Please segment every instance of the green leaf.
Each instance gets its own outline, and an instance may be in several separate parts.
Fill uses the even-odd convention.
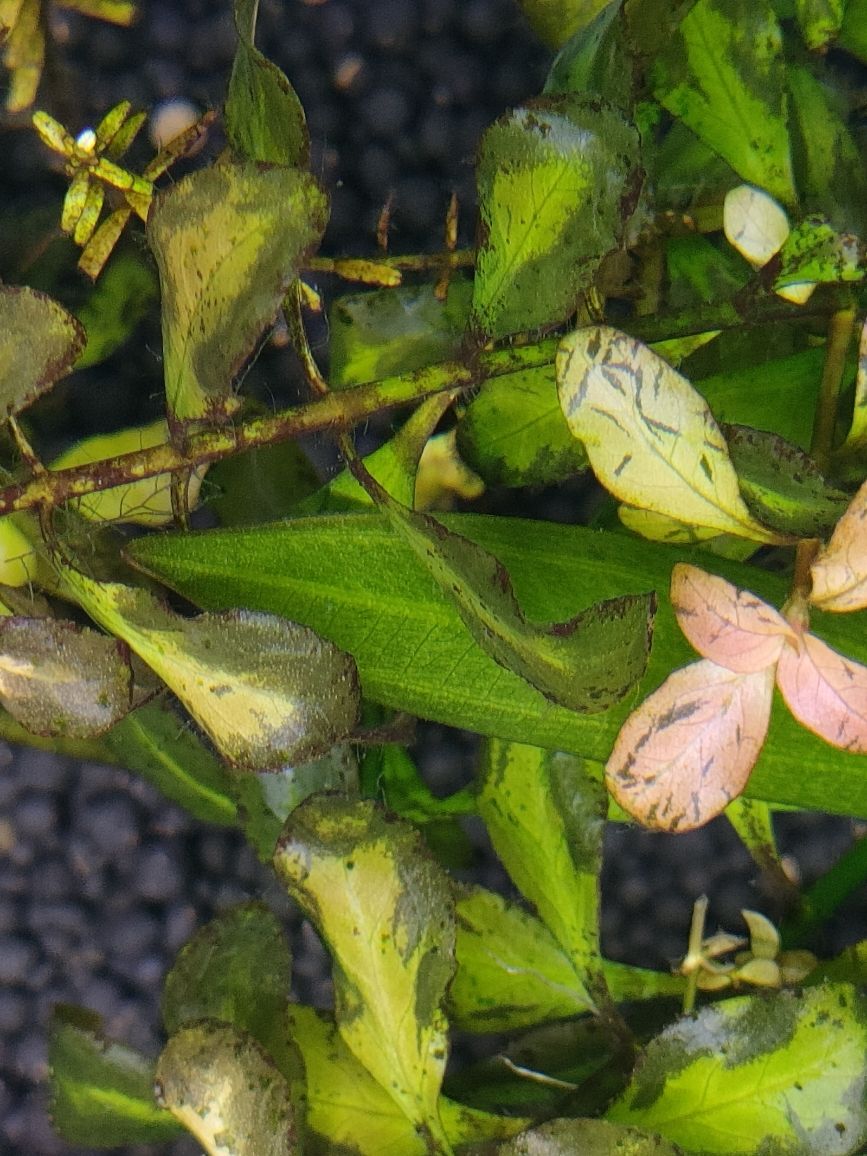
[[[70,621],[12,616],[0,618],[0,703],[27,729],[35,734],[87,738],[104,733],[131,709],[132,673],[124,647],[118,641]]]
[[[707,305],[728,300],[745,285],[749,277],[749,268],[729,249],[721,251],[701,234],[686,234],[667,239],[665,252],[668,281],[667,306],[673,310],[689,308],[702,304]]]
[[[286,168],[265,168],[251,162],[220,164],[194,172],[155,197],[148,219],[147,234],[159,268],[162,297],[162,318],[166,389],[170,424],[199,420],[225,420],[234,409],[233,387],[266,327],[272,323],[287,289],[307,255],[317,246],[327,219],[327,198],[310,174]]]
[[[847,124],[847,111],[842,94],[822,82],[804,65],[789,64],[787,78],[792,105],[792,135],[793,159],[802,206],[806,211],[824,213],[836,229],[864,234],[867,222],[867,176],[861,151]],[[867,5],[863,16],[867,23]]]
[[[724,432],[741,491],[750,511],[766,525],[782,533],[806,537],[826,537],[847,508],[850,496],[829,486],[814,461],[800,449],[776,434],[743,426],[725,426]]]
[[[287,1082],[261,1047],[252,1037],[228,1024],[205,1020],[182,1028],[169,1040],[157,1063],[155,1081],[158,1099],[196,1139],[210,1156],[296,1156],[299,1150],[295,1116]]]
[[[629,1089],[608,1110],[608,1119],[650,1129],[694,1152],[755,1155],[759,1136],[764,1150],[791,1153],[795,1156],[836,1156],[854,1152],[867,1136],[867,1110],[865,1106],[865,1055],[867,1051],[867,1005],[855,988],[844,984],[830,984],[801,992],[731,998],[675,1023],[649,1044]]]
[[[282,71],[255,47],[254,40],[258,0],[234,0],[234,16],[239,39],[229,83],[225,111],[226,132],[232,146],[251,160],[304,168],[309,162],[309,139],[303,107],[294,89]]]
[[[104,628],[120,637],[174,692],[231,765],[247,770],[266,770],[317,757],[347,735],[357,721],[358,691],[354,661],[308,629],[277,617],[239,610],[187,619],[170,611],[149,592],[117,583],[98,583],[80,572],[64,566],[62,580],[79,603]]]
[[[0,285],[0,418],[4,419],[26,408],[69,372],[85,345],[85,333],[80,323],[54,300],[45,294],[26,287]]]
[[[858,238],[850,234],[839,234],[820,216],[811,216],[799,223],[790,233],[778,255],[780,265],[773,286],[775,291],[805,282],[832,283],[860,282],[865,277],[864,248]]]
[[[460,453],[467,463],[489,483],[509,486],[547,485],[562,481],[587,467],[587,458],[579,441],[573,437],[564,418],[557,394],[553,366],[506,375],[486,383],[468,405],[457,426],[457,444]]]
[[[847,0],[795,0],[795,9],[798,23],[806,46],[813,51],[825,49],[837,36],[842,26]]]
[[[521,6],[529,22],[538,35],[552,47],[558,47],[575,34],[591,25],[599,13],[612,6],[616,9],[618,4],[611,4],[611,0],[520,0]]]
[[[675,1156],[680,1156],[680,1149],[655,1135],[632,1127],[618,1125],[604,1120],[578,1119],[557,1119],[534,1127],[497,1147],[497,1156],[574,1156],[579,1153],[583,1156]]]
[[[404,746],[390,743],[366,752],[363,769],[365,781],[371,785],[370,794],[375,792],[389,810],[417,825],[421,825],[458,816],[477,813],[475,793],[469,786],[443,798],[435,796],[421,776],[415,763]]]
[[[286,1041],[283,1020],[291,986],[291,957],[280,925],[273,913],[260,903],[246,903],[223,912],[196,933],[179,954],[165,980],[161,1001],[163,1024],[169,1037],[181,1028],[200,1019],[215,1019],[243,1030],[258,1041],[285,1072]]]
[[[429,1146],[394,1100],[347,1048],[329,1013],[298,1005],[291,1005],[288,1014],[289,1033],[303,1057],[307,1103],[306,1127],[329,1149],[360,1156],[382,1156],[386,1152],[404,1156],[428,1156]],[[445,1131],[453,1144],[501,1138],[519,1131],[527,1123],[518,1119],[490,1115],[440,1097],[439,1108]]]
[[[309,497],[319,488],[320,482],[315,469],[296,441],[288,441],[259,448],[224,459],[211,467],[208,480],[209,505],[224,526],[246,526],[289,516],[299,502]],[[212,486],[217,494],[209,496]]]
[[[457,930],[456,948],[457,970],[449,988],[448,1005],[454,1026],[473,1032],[509,1032],[548,1021],[558,1020],[594,1011],[594,1003],[585,985],[586,980],[543,923],[520,907],[483,887],[459,890],[456,902]]]
[[[134,1050],[104,1038],[100,1016],[85,1009],[59,1005],[54,1010],[49,1033],[49,1065],[51,1085],[51,1116],[54,1126],[68,1143],[98,1147],[157,1142],[176,1138],[180,1130],[176,1121],[156,1103],[153,1091],[154,1063]]]
[[[602,782],[590,775],[582,759],[569,754],[552,752],[524,744],[491,739],[485,744],[480,761],[479,811],[497,853],[521,893],[533,905],[593,995],[604,995],[604,983],[601,979],[598,936],[599,890],[603,831],[607,800]]]
[[[601,103],[570,97],[548,97],[511,111],[486,130],[481,143],[477,174],[481,220],[481,237],[474,282],[472,324],[486,336],[496,338],[516,332],[558,324],[576,309],[581,292],[589,287],[603,257],[619,245],[642,182],[638,159],[638,134],[616,110]]]
[[[518,604],[508,572],[497,558],[427,515],[414,513],[390,501],[384,507],[391,522],[445,593],[453,599],[465,626],[476,643],[499,664],[519,676],[553,702],[578,711],[602,711],[621,699],[643,674],[649,652],[654,610],[654,599],[636,594],[596,603],[566,621],[539,626],[529,622]]]
[[[858,363],[855,385],[855,393],[850,430],[847,436],[845,444],[846,449],[858,452],[867,440],[867,320],[861,330],[859,342]]]
[[[355,1056],[390,1095],[435,1151],[447,1151],[436,1106],[449,1047],[442,1001],[454,967],[454,913],[447,877],[424,852],[418,832],[403,822],[390,819],[372,803],[316,795],[292,812],[275,853],[275,869],[291,894],[318,929],[333,955],[337,1022],[343,1040]]]
[[[151,265],[140,256],[130,253],[119,253],[108,264],[82,306],[77,311],[77,316],[86,333],[86,345],[75,364],[77,370],[101,363],[123,346],[139,323],[147,314],[157,297],[157,280]]]
[[[621,11],[623,0],[614,0],[604,7],[589,24],[578,29],[563,45],[552,64],[543,89],[545,95],[568,94],[600,96],[628,114],[632,105],[633,66],[624,35]]]
[[[733,534],[760,542],[780,542],[780,537],[754,520],[740,495],[737,478],[724,439],[706,403],[688,381],[642,343],[609,327],[593,326],[575,331],[564,339],[557,354],[557,378],[562,408],[573,434],[583,442],[595,474],[610,493],[626,504],[704,530]]]
[[[446,302],[439,301],[432,285],[402,286],[343,296],[336,299],[329,315],[331,369],[328,383],[339,389],[376,380],[453,358],[457,355],[466,325],[472,291],[472,282],[458,278],[450,282]]]
[[[797,202],[789,148],[782,37],[771,0],[698,0],[654,61],[651,78],[655,96],[671,114],[683,121],[700,139],[723,158],[745,180],[763,188],[789,206]]]
[[[867,0],[847,0],[844,21],[837,40],[837,44],[863,61],[867,61]]]
[[[240,604],[291,616],[316,627],[357,658],[366,696],[386,706],[459,727],[605,761],[630,706],[627,702],[603,713],[587,715],[555,707],[515,675],[503,669],[470,641],[455,607],[383,517],[371,514],[305,519],[238,532],[224,531],[140,539],[126,549],[131,558],[196,603],[213,609]],[[540,621],[565,616],[576,602],[621,595],[624,590],[657,590],[660,600],[648,672],[636,693],[639,697],[655,688],[676,668],[695,658],[675,622],[667,597],[672,566],[677,561],[692,561],[778,606],[788,597],[787,583],[778,575],[685,548],[675,548],[584,528],[516,519],[446,514],[442,523],[503,559],[527,614]],[[770,736],[750,780],[748,793],[757,798],[812,809],[867,813],[867,787],[861,757],[833,749],[803,729],[777,704],[773,713]],[[812,613],[811,629],[837,650],[867,662],[867,630],[858,616]]]

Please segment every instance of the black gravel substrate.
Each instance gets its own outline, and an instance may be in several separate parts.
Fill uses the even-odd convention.
[[[118,770],[0,747],[0,1153],[44,1155],[74,1152],[52,1134],[45,1114],[46,1024],[54,1002],[81,1003],[104,1015],[110,1035],[155,1054],[160,1045],[158,998],[162,978],[175,953],[196,927],[226,906],[263,893],[284,918],[295,961],[295,995],[317,1005],[329,1002],[326,954],[238,835],[205,827],[167,803],[142,782]],[[406,252],[437,247],[450,192],[460,193],[466,235],[472,232],[472,158],[481,129],[514,102],[538,92],[550,57],[527,29],[513,0],[261,0],[258,44],[289,74],[306,107],[313,140],[315,169],[333,192],[333,216],[326,243],[329,252],[372,252],[376,219],[389,192],[395,192],[393,249]],[[143,108],[182,98],[203,109],[220,103],[235,45],[227,0],[141,0],[141,20],[134,30],[115,29],[55,8],[51,16],[59,48],[39,102],[78,130],[124,96]],[[616,827],[609,832],[603,885],[605,946],[612,957],[663,967],[683,953],[693,899],[705,891],[711,896],[711,921],[737,931],[743,905],[773,912],[750,861],[724,822],[693,835],[670,839]],[[847,823],[792,816],[783,823],[783,841],[807,879],[819,873],[851,840]],[[422,729],[417,757],[435,790],[453,789],[471,777],[474,742],[433,725]],[[4,132],[3,195],[26,198],[45,161],[31,133]],[[862,893],[836,922],[829,947],[867,936],[867,898]],[[470,833],[478,842],[479,878],[493,885],[503,880],[477,832]],[[185,1140],[159,1151],[194,1154],[198,1146]]]

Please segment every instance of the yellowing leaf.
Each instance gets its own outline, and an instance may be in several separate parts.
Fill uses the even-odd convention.
[[[773,669],[747,674],[737,674],[705,659],[676,671],[630,715],[618,735],[606,766],[606,782],[611,793],[623,809],[648,827],[680,832],[701,826],[717,815],[744,789],[763,744],[769,723],[773,689]]]
[[[51,388],[54,383],[68,373],[85,346],[85,333],[79,322],[54,300],[45,294],[26,287],[0,285],[0,419],[19,412]]]
[[[798,647],[786,646],[777,665],[777,685],[792,714],[800,723],[832,745],[859,753],[867,753],[867,668],[844,657],[813,635],[804,632]]]
[[[867,607],[867,481],[858,491],[837,525],[828,543],[818,556],[812,566],[812,590],[810,601],[822,610],[838,612],[849,612]]]
[[[753,185],[743,184],[729,191],[726,195],[723,208],[723,226],[725,235],[730,244],[756,269],[763,267],[782,247],[791,231],[787,213],[770,194]]]
[[[316,924],[334,958],[335,1005],[338,1028],[346,1046],[402,1110],[433,1153],[449,1151],[439,1117],[438,1100],[448,1050],[447,1025],[441,1005],[454,968],[454,908],[447,876],[424,851],[418,832],[404,822],[392,820],[370,802],[318,794],[305,801],[290,816],[275,852],[275,868],[292,896]]]
[[[311,174],[283,167],[269,168],[251,163],[219,164],[189,175],[155,198],[147,223],[148,239],[156,257],[162,292],[162,318],[166,388],[170,422],[226,418],[234,408],[232,389],[266,327],[273,322],[281,302],[304,257],[318,242],[326,221],[327,199]]]
[[[796,641],[795,632],[778,611],[756,596],[694,566],[686,564],[676,564],[672,572],[670,599],[680,627],[692,646],[704,657],[733,672],[755,673],[775,664],[787,640]]]
[[[303,762],[325,753],[354,727],[358,711],[357,673],[352,659],[309,629],[274,615],[237,610],[185,618],[172,612],[147,591],[115,583],[95,581],[65,566],[62,581],[84,609],[103,627],[125,641],[174,692],[230,764],[246,770],[271,770],[289,762]]]
[[[707,405],[690,383],[640,341],[607,326],[592,326],[570,333],[559,346],[556,367],[561,406],[572,431],[585,445],[592,468],[604,486],[622,502],[692,525],[767,543],[784,540],[754,520],[743,501],[725,440]]]
[[[140,481],[95,492],[70,504],[85,518],[92,521],[125,522],[151,526],[165,525],[173,519],[170,475],[163,474]],[[129,453],[167,443],[169,439],[168,423],[162,419],[145,426],[125,429],[109,434],[95,436],[76,443],[51,463],[51,469],[60,470],[104,460],[125,453]],[[207,466],[193,470],[183,491],[188,510],[197,505],[201,485]]]

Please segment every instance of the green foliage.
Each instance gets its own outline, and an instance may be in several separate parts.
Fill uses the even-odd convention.
[[[291,957],[274,916],[255,903],[222,913],[183,949],[165,981],[165,1046],[156,1065],[104,1036],[88,1012],[59,1011],[51,1036],[54,1122],[69,1141],[94,1147],[171,1138],[184,1126],[210,1154],[682,1153],[856,1154],[867,1141],[864,943],[818,964],[802,942],[867,875],[867,855],[857,847],[803,896],[780,934],[761,913],[744,912],[750,943],[725,932],[705,936],[702,903],[674,974],[606,960],[599,941],[599,885],[605,820],[628,817],[669,832],[697,826],[724,810],[757,864],[781,881],[772,814],[780,806],[867,815],[867,673],[865,159],[848,87],[867,57],[862,0],[609,0],[525,0],[527,18],[557,52],[542,95],[507,112],[485,132],[478,157],[479,246],[460,251],[450,209],[443,252],[340,261],[315,255],[327,224],[327,198],[310,172],[305,114],[290,81],[255,46],[256,0],[235,0],[238,43],[225,105],[226,152],[158,192],[155,183],[208,127],[197,125],[137,173],[120,163],[145,118],[123,101],[79,138],[42,110],[33,123],[70,178],[59,221],[94,279],[136,215],[159,273],[166,415],[152,424],[82,439],[47,467],[41,459],[39,409],[57,381],[129,344],[157,289],[144,260],[119,252],[74,317],[41,287],[0,287],[0,405],[9,433],[0,445],[0,735],[132,768],[204,821],[239,827],[319,932],[332,957],[335,1009],[321,1012],[291,1002]],[[482,734],[477,781],[439,799],[411,752],[413,715]],[[243,395],[243,374],[280,315],[312,399],[272,414]],[[0,0],[13,104],[36,90],[43,46],[38,0]],[[480,514],[472,507],[487,486],[533,491],[581,476],[572,525]],[[466,814],[480,819],[520,899],[454,881]],[[326,272],[370,287],[329,296],[329,376],[321,374],[307,338],[307,308],[323,304],[306,279]],[[506,1033],[500,1057],[446,1078],[452,1030]],[[299,439],[334,432],[347,467],[322,486]],[[383,443],[360,459],[350,432],[373,417]],[[121,542],[115,521],[175,530]],[[122,19],[129,5],[76,0],[76,9]],[[195,504],[208,503],[213,530],[188,532]],[[381,415],[404,406],[389,432]]]

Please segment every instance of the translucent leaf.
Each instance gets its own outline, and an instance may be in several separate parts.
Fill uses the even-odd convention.
[[[650,74],[654,95],[672,115],[679,118],[744,179],[763,188],[785,204],[797,203],[789,149],[782,36],[771,0],[698,0],[656,57]]]
[[[335,1004],[339,1031],[348,1047],[434,1147],[443,1140],[437,1104],[448,1048],[442,1003],[454,966],[454,913],[447,877],[424,850],[417,831],[400,821],[391,819],[369,802],[352,801],[335,796],[313,796],[292,813],[275,852],[275,868],[289,892],[316,925],[334,958]]]
[[[561,45],[575,33],[587,27],[603,9],[610,5],[610,0],[519,0],[528,20],[536,32],[546,43],[555,48]]]
[[[745,184],[736,187],[726,194],[723,211],[723,222],[725,235],[730,244],[756,269],[763,267],[783,246],[790,231],[789,219],[785,211],[769,193],[754,186]]]
[[[867,1114],[864,1097],[867,1010],[862,996],[847,984],[830,984],[794,994],[786,992],[728,999],[675,1022],[650,1043],[628,1089],[607,1111],[608,1119],[649,1129],[691,1151],[729,1156],[756,1156],[758,1136],[765,1151],[790,1152],[799,1156],[844,1156],[857,1150],[867,1135]]]
[[[80,604],[103,627],[124,640],[174,692],[230,764],[248,770],[269,770],[288,762],[303,761],[324,753],[352,729],[358,714],[358,681],[352,659],[309,629],[272,615],[236,610],[189,619],[173,613],[148,592],[119,584],[95,582],[76,570],[64,569],[62,578]]]
[[[584,1119],[556,1119],[536,1126],[497,1147],[497,1156],[575,1156],[579,1153],[583,1156],[674,1156],[680,1156],[680,1149],[668,1142],[660,1140],[659,1136],[639,1129],[602,1120]]]
[[[84,738],[104,733],[130,710],[132,674],[124,647],[117,640],[67,621],[44,618],[0,617],[0,703],[26,728],[36,734]]]
[[[847,494],[828,485],[814,460],[801,450],[777,434],[744,426],[723,426],[731,458],[738,475],[741,492],[752,513],[766,525],[782,533],[808,537],[820,537],[829,533],[843,513],[850,499]]]
[[[101,490],[70,503],[85,519],[98,522],[125,522],[154,527],[167,524],[174,518],[171,497],[171,475],[161,474],[141,481]],[[101,461],[115,456],[165,444],[169,441],[169,427],[164,418],[145,426],[124,429],[108,434],[96,435],[76,443],[51,463],[51,469],[60,470]],[[196,508],[207,465],[191,471],[183,492],[188,510]]]
[[[453,1026],[475,1032],[508,1032],[552,1020],[562,1019],[594,1011],[594,1003],[585,985],[585,979],[544,924],[517,905],[482,887],[459,892],[456,903],[457,931],[456,947],[457,969],[449,989],[448,1004]]]
[[[720,577],[709,574],[695,566],[678,563],[672,570],[670,597],[680,627],[692,645],[703,657],[734,672],[755,673],[775,664],[787,640],[796,641],[795,632],[778,611],[748,591],[739,589]]]
[[[457,445],[462,456],[488,483],[510,486],[529,486],[554,484],[572,476],[587,467],[587,457],[580,442],[571,434],[558,400],[553,366],[510,374],[485,383],[466,408],[457,427]]]
[[[309,162],[309,140],[303,108],[294,89],[282,71],[254,46],[254,37],[258,0],[234,0],[234,12],[239,41],[234,60],[225,107],[226,134],[234,148],[252,160],[304,168]]]
[[[327,200],[312,176],[297,169],[261,167],[251,162],[219,164],[193,173],[153,199],[146,232],[160,272],[165,379],[170,423],[201,419],[225,419],[233,410],[232,389],[265,329],[273,322],[285,293],[306,255],[316,246],[326,223]]]
[[[604,995],[599,975],[600,969],[598,934],[599,882],[606,803],[603,785],[590,774],[583,759],[522,744],[488,740],[480,760],[479,810],[497,853],[521,893],[533,905],[591,991]]]
[[[575,331],[562,341],[557,357],[557,378],[562,408],[574,435],[584,443],[592,468],[602,483],[618,500],[701,528],[738,535],[756,541],[777,542],[780,537],[754,520],[744,504],[724,439],[705,401],[690,383],[640,341],[608,327],[594,326]]]
[[[803,633],[798,647],[789,646],[784,649],[777,668],[777,685],[791,712],[799,722],[834,746],[862,754],[867,753],[867,667],[844,657],[812,634]]]
[[[867,607],[867,537],[864,524],[867,517],[867,481],[856,494],[838,523],[828,543],[815,560],[811,569],[812,581],[811,602],[823,611],[848,612]]]
[[[170,1037],[182,1027],[201,1019],[215,1019],[243,1030],[259,1042],[284,1071],[286,1046],[283,1020],[291,986],[291,958],[280,924],[272,913],[261,903],[248,903],[226,910],[199,930],[180,952],[165,980],[161,1000],[163,1024]]]
[[[34,545],[34,541],[38,540],[38,530],[32,519],[26,515],[10,515],[0,519],[0,583],[5,586],[16,587],[27,586],[41,577],[44,570],[44,565]]]
[[[474,284],[472,324],[490,338],[512,333],[560,323],[576,308],[580,293],[588,287],[603,257],[618,246],[640,188],[637,132],[615,109],[574,97],[549,97],[514,110],[493,124],[483,136],[477,170],[481,219],[481,237]]]
[[[743,790],[764,743],[770,717],[774,673],[772,667],[752,674],[736,674],[706,659],[676,671],[630,715],[619,734],[606,767],[606,784],[622,808],[646,826],[680,832],[701,826],[717,815]]]
[[[169,1040],[157,1063],[155,1082],[158,1099],[196,1139],[210,1156],[294,1156],[299,1150],[294,1111],[287,1082],[261,1047],[252,1037],[228,1025],[213,1021],[202,1021],[181,1029]]]
[[[70,1144],[104,1147],[158,1142],[175,1138],[180,1130],[178,1123],[156,1103],[153,1091],[154,1063],[135,1050],[104,1038],[100,1016],[84,1009],[58,1005],[54,1011],[49,1032],[49,1063],[51,1090],[51,1118],[54,1126]]]
[[[56,302],[45,294],[26,287],[0,285],[0,419],[18,413],[51,388],[54,383],[68,373],[84,347],[85,333],[79,322]]]

